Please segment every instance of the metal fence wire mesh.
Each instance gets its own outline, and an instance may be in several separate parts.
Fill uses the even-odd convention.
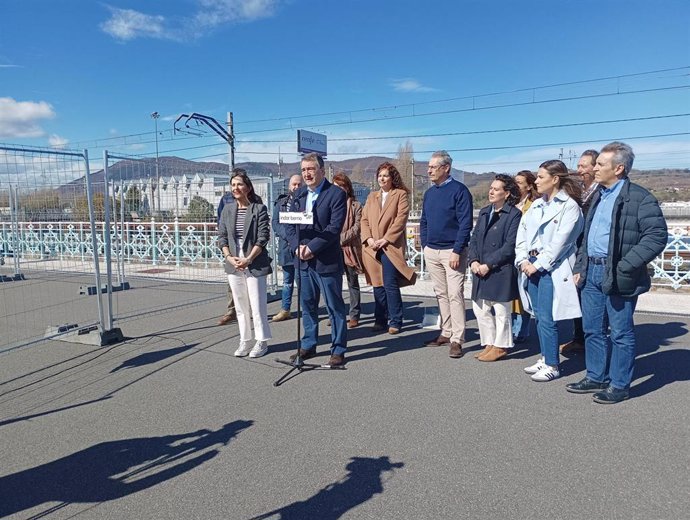
[[[0,349],[10,348],[41,339],[52,328],[57,335],[78,322],[79,327],[96,325],[100,322],[97,306],[80,295],[80,287],[95,284],[92,226],[89,221],[89,201],[85,181],[88,170],[88,158],[85,153],[0,146],[0,264],[0,331]]]

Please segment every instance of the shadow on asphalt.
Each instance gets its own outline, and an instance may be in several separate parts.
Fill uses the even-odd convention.
[[[298,501],[255,517],[249,520],[264,520],[270,518],[285,520],[302,520],[310,518],[317,518],[321,520],[337,520],[350,510],[369,500],[375,495],[383,492],[383,474],[405,466],[402,462],[392,463],[387,455],[378,458],[360,457],[353,457],[345,468],[348,472],[345,477],[324,487],[311,497],[303,501]]]
[[[0,517],[5,517],[50,502],[60,502],[38,516],[45,516],[74,503],[96,503],[116,499],[151,487],[182,474],[208,461],[220,453],[220,448],[244,430],[252,426],[253,421],[239,420],[227,424],[215,431],[205,429],[193,432],[175,435],[126,439],[101,443],[48,463],[0,478]]]
[[[688,332],[686,324],[681,322],[670,322],[666,323],[644,323],[636,326],[637,354],[634,372],[634,381],[645,378],[641,383],[631,386],[631,397],[638,397],[656,391],[671,383],[690,380],[690,350],[686,348],[666,349],[662,348],[672,344],[670,339],[685,336]]]
[[[111,370],[110,373],[113,373],[123,369],[139,367],[155,363],[182,353],[199,345],[199,343],[194,343],[190,344],[168,349],[144,353],[124,361],[118,366]]]

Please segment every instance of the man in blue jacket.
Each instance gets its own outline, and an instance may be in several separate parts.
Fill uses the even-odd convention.
[[[612,142],[602,149],[596,161],[594,176],[600,187],[594,195],[586,218],[584,234],[574,271],[574,281],[582,287],[582,310],[585,341],[586,376],[579,382],[565,385],[570,393],[593,393],[594,402],[605,404],[618,403],[628,398],[633,374],[635,354],[635,340],[633,316],[638,296],[651,288],[651,281],[646,265],[662,252],[666,245],[668,236],[666,223],[656,198],[644,188],[631,182],[628,177],[635,159],[631,146],[621,142]],[[607,325],[611,331],[607,337]]]
[[[346,323],[349,310],[342,297],[342,277],[344,270],[342,250],[340,246],[340,235],[346,216],[346,193],[338,187],[326,180],[323,160],[318,154],[312,153],[304,156],[301,161],[301,173],[305,186],[297,191],[291,210],[313,214],[313,225],[286,225],[288,241],[292,250],[299,259],[300,302],[303,310],[302,319],[304,331],[300,346],[300,357],[305,360],[315,356],[318,339],[318,307],[322,290],[331,324],[332,345],[329,366],[342,366],[345,362],[347,335]],[[297,228],[299,228],[299,242],[297,238]]]
[[[424,193],[422,214],[420,221],[420,237],[424,255],[438,303],[441,320],[441,333],[436,339],[426,342],[425,346],[439,346],[449,343],[449,357],[454,358],[463,357],[462,344],[465,338],[465,311],[464,284],[467,267],[468,246],[473,223],[473,204],[472,197],[467,187],[451,177],[452,159],[446,151],[438,151],[433,153],[428,166],[428,175],[433,185]]]

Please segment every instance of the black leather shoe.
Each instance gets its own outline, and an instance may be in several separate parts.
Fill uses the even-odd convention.
[[[608,387],[608,383],[600,383],[593,381],[586,377],[576,383],[567,384],[566,389],[568,392],[580,394],[598,392],[604,390]]]
[[[621,389],[617,389],[609,385],[604,391],[600,392],[594,394],[593,399],[594,402],[602,404],[615,404],[628,399],[629,395],[628,390]]]
[[[316,356],[316,349],[305,350],[300,348],[299,351],[299,355],[303,362],[304,361],[305,361]],[[294,362],[297,358],[297,354],[293,354],[289,358],[291,362]]]

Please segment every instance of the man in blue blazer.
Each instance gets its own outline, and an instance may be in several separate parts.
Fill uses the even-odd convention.
[[[318,339],[318,307],[322,291],[330,320],[332,341],[329,366],[342,366],[345,362],[347,331],[346,325],[348,309],[342,297],[342,277],[344,270],[342,251],[340,245],[340,235],[346,216],[346,193],[325,179],[324,162],[320,155],[312,153],[304,156],[301,161],[301,173],[305,186],[296,191],[291,211],[313,213],[313,225],[287,225],[286,234],[291,248],[295,253],[299,269],[300,291],[300,301],[302,308],[303,335],[301,339],[300,356],[304,360],[315,356]],[[299,227],[299,243],[297,231]]]

